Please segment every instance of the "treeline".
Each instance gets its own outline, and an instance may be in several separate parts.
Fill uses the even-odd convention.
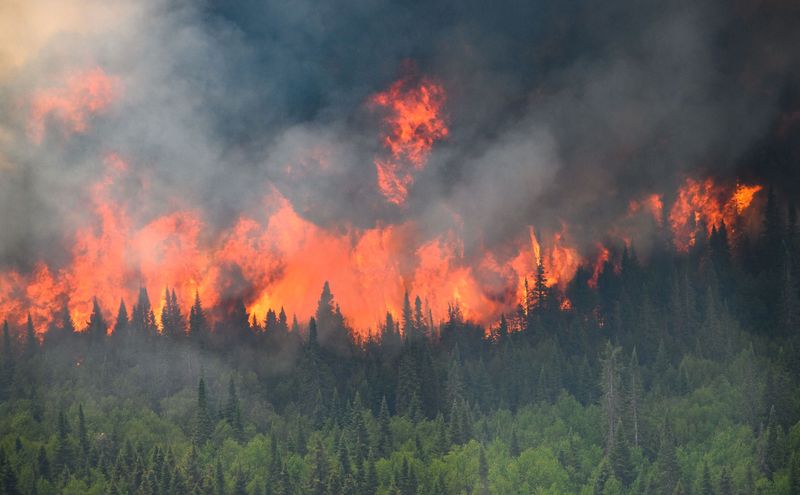
[[[211,319],[198,296],[189,310],[180,306],[173,291],[166,290],[159,322],[144,288],[130,311],[120,303],[112,335],[98,305],[80,333],[66,310],[56,316],[40,342],[32,322],[18,332],[4,324],[0,368],[0,493],[417,494],[555,493],[610,494],[800,494],[800,326],[800,238],[793,209],[782,207],[770,192],[759,236],[749,237],[740,226],[702,227],[689,253],[675,253],[665,230],[643,264],[632,247],[622,247],[610,256],[592,288],[590,268],[581,268],[564,292],[546,286],[544,266],[534,272],[519,308],[488,329],[465,320],[456,302],[437,324],[419,299],[406,295],[400,315],[387,314],[375,338],[356,340],[326,283],[314,317],[301,324],[280,309],[261,320],[248,314],[241,300],[230,301]]]

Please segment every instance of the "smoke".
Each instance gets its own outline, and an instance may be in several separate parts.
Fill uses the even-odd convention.
[[[383,2],[350,0],[343,5],[301,1],[196,2],[159,0],[106,2],[33,0],[0,6],[0,45],[0,264],[26,268],[36,259],[61,260],[64,236],[89,219],[87,185],[102,176],[105,158],[113,152],[123,158],[141,179],[125,183],[117,198],[141,221],[177,209],[199,210],[213,228],[228,227],[240,214],[258,215],[274,187],[303,218],[334,232],[414,222],[422,242],[452,231],[459,233],[465,257],[478,259],[485,248],[501,249],[527,238],[529,226],[556,231],[566,224],[574,241],[586,246],[604,235],[633,199],[673,189],[688,174],[712,174],[729,178],[755,165],[742,161],[788,109],[785,94],[798,83],[798,9],[791,1],[687,2],[502,2],[488,13],[483,2]],[[435,144],[426,167],[417,174],[404,205],[389,204],[376,188],[375,156],[381,152],[380,118],[365,102],[399,78],[409,76],[435,79],[446,91],[447,138]],[[119,94],[103,108],[85,109],[82,127],[52,111],[43,117],[38,139],[30,136],[32,97],[39,92],[64,92],[81,71],[99,71],[118,82]]]

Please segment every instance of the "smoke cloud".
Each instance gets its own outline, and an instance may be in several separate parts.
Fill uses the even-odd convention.
[[[478,261],[487,247],[499,251],[526,241],[529,226],[557,232],[567,224],[573,241],[587,247],[624,214],[631,200],[670,191],[688,174],[734,177],[785,174],[784,188],[797,187],[797,175],[784,165],[783,172],[763,172],[754,152],[797,107],[800,33],[796,30],[800,10],[793,1],[773,1],[599,2],[504,1],[488,11],[484,2],[391,2],[352,0],[334,5],[303,1],[240,2],[35,0],[5,2],[0,11],[0,153],[0,264],[25,271],[35,260],[64,261],[63,238],[91,219],[89,184],[101,178],[109,155],[121,156],[138,178],[121,184],[117,199],[141,222],[176,209],[198,210],[214,231],[230,226],[241,215],[264,215],[264,197],[277,190],[305,220],[331,232],[405,225],[411,220],[420,243],[454,231],[465,259]],[[450,133],[433,146],[425,168],[418,171],[402,206],[386,201],[376,186],[375,157],[382,152],[380,117],[367,101],[401,77],[430,78],[446,89],[445,115]],[[97,104],[96,86],[78,90],[78,107],[60,105],[43,112],[31,132],[36,95],[66,95],[76,77],[87,73],[104,74],[115,89],[107,104]]]

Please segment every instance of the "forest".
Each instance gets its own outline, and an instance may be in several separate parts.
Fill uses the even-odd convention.
[[[418,296],[406,294],[401,314],[389,314],[370,337],[356,337],[335,299],[335,287],[324,284],[315,316],[301,323],[279,307],[262,318],[248,314],[242,300],[231,300],[221,309],[205,308],[198,295],[190,308],[181,307],[173,289],[153,300],[143,288],[130,312],[123,301],[110,322],[97,302],[88,322],[74,322],[65,308],[46,330],[4,322],[0,360],[0,494],[214,494],[219,495],[360,494],[642,494],[657,495],[800,494],[800,237],[795,210],[770,191],[758,234],[724,225],[702,226],[687,253],[674,250],[665,232],[642,259],[633,247],[618,246],[593,282],[590,267],[582,267],[564,290],[547,286],[545,269],[540,263],[517,310],[487,328],[466,320],[455,300],[444,319],[435,323]],[[157,322],[154,305],[162,308]]]

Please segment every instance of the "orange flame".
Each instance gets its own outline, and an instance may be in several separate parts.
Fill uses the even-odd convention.
[[[388,201],[399,205],[404,202],[408,194],[408,188],[413,184],[415,172],[424,168],[433,145],[437,141],[447,137],[449,130],[441,114],[445,100],[445,92],[441,85],[423,79],[416,85],[408,78],[404,78],[392,84],[389,89],[373,96],[370,100],[371,104],[384,110],[386,114],[384,122],[388,130],[381,142],[389,153],[387,157],[376,157],[375,161],[378,177],[378,186],[381,192]]]
[[[63,86],[41,90],[34,94],[30,103],[30,112],[28,124],[28,136],[34,143],[40,143],[43,139],[48,119],[58,120],[62,125],[65,131],[76,133],[84,133],[88,126],[88,121],[91,116],[105,111],[120,92],[120,84],[117,78],[108,76],[101,68],[94,68],[86,71],[74,73],[67,77]]]
[[[658,194],[650,194],[640,201],[634,200],[630,201],[628,210],[630,214],[634,214],[643,209],[650,213],[653,219],[658,225],[662,225],[663,213],[663,203],[662,196]]]
[[[676,248],[681,251],[686,251],[695,244],[696,236],[701,225],[705,225],[707,233],[723,222],[730,226],[734,224],[737,217],[743,214],[751,204],[756,193],[763,188],[758,185],[747,185],[737,184],[733,191],[728,188],[715,184],[713,180],[709,178],[701,182],[688,177],[680,189],[676,200],[669,214],[669,220],[673,233]]]
[[[588,285],[593,288],[597,288],[599,277],[602,272],[606,262],[610,259],[610,253],[609,249],[602,245],[598,243],[598,255],[595,261],[593,268],[592,277],[588,280]]]

